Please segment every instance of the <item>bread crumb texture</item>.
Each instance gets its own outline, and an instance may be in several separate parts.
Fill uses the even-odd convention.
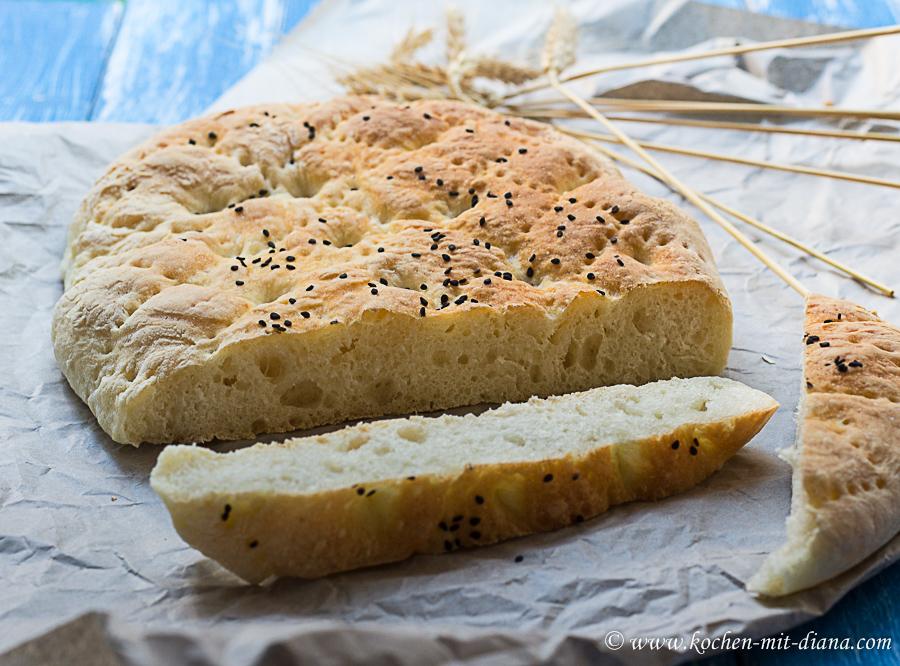
[[[771,554],[748,584],[749,590],[771,596],[780,596],[817,585],[854,566],[880,548],[900,530],[900,328],[853,303],[812,293],[807,300],[804,334],[804,393],[801,404],[797,445],[783,454],[793,467],[792,502],[785,544]]]
[[[324,435],[218,454],[198,446],[171,446],[162,451],[150,483],[164,500],[176,528],[184,540],[250,582],[260,582],[274,575],[312,577],[349,569],[400,560],[416,553],[443,553],[585,521],[615,504],[635,500],[655,500],[691,488],[716,470],[758,432],[778,406],[768,395],[722,377],[704,377],[656,382],[640,386],[615,386],[503,406],[479,415],[398,419],[359,425]]]
[[[622,382],[643,383],[669,377],[716,374],[724,368],[731,341],[731,310],[707,244],[695,221],[670,203],[647,196],[628,183],[602,154],[541,124],[454,102],[428,101],[399,106],[370,97],[347,97],[320,104],[259,106],[212,115],[168,129],[120,158],[94,186],[73,220],[63,267],[66,290],[54,311],[53,338],[57,360],[70,383],[114,440],[132,444],[243,438],[369,416],[431,410],[486,401],[522,400]]]

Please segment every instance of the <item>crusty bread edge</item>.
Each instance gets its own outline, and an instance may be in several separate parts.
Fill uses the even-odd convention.
[[[641,440],[602,446],[583,455],[539,461],[469,466],[454,476],[423,475],[307,495],[269,492],[227,494],[197,491],[184,496],[167,477],[167,473],[204,457],[219,455],[197,446],[170,446],[163,451],[151,477],[151,486],[163,498],[179,534],[188,543],[250,583],[259,583],[273,576],[317,577],[340,571],[402,560],[416,553],[436,553],[494,543],[501,540],[562,527],[594,517],[615,504],[637,500],[655,500],[687,490],[716,471],[763,427],[778,406],[774,399],[767,407],[714,423],[687,423],[668,433]],[[672,449],[676,439],[683,444]]]

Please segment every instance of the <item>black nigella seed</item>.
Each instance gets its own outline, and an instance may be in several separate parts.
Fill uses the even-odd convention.
[[[610,237],[610,242],[613,244],[617,243],[617,239],[616,237],[612,237],[611,239]]]
[[[196,145],[196,141],[193,139],[189,139],[188,143],[191,145]]]
[[[285,257],[285,260],[289,262],[292,262],[296,260],[296,257],[292,255],[289,255]]]
[[[620,266],[624,267],[624,263],[621,259],[617,258],[616,260],[619,266]]]
[[[367,121],[371,118],[368,116],[363,116],[362,120],[365,121]]]
[[[265,196],[268,194],[268,190],[264,189],[262,189],[258,191],[259,196]]]
[[[554,209],[555,212],[561,212],[563,209],[563,207],[561,206],[556,206]]]
[[[620,220],[620,224],[624,225],[628,225],[630,222],[630,220],[624,219],[622,220]]]
[[[380,253],[385,251],[383,247],[378,247],[376,251]]]
[[[526,272],[527,277],[533,277],[534,273],[534,271],[532,267],[528,267],[528,268]]]
[[[474,197],[473,195],[471,202],[471,206],[473,207],[477,205],[479,201],[479,197],[476,195]]]
[[[564,225],[560,225],[556,228],[559,230],[563,230],[563,232],[566,228],[566,226]]]
[[[474,497],[476,503],[480,505],[484,504],[484,499],[482,496],[478,495],[476,495],[475,498]]]
[[[289,298],[289,303],[293,305],[294,304],[296,303],[296,299],[292,298]]]
[[[272,312],[274,313],[270,313],[270,319],[275,320],[276,320],[280,319],[280,314],[276,313]]]
[[[360,495],[360,496],[365,494],[365,488],[358,488],[357,490],[357,494]]]
[[[698,440],[695,436],[695,438],[693,438],[693,442],[695,446],[699,447],[699,445],[700,445]]]
[[[476,540],[480,539],[481,535],[480,531],[475,530],[470,533],[470,537],[475,540]]]
[[[543,482],[546,483],[551,482],[553,479],[554,478],[552,474],[546,474],[543,479]]]
[[[818,345],[823,348],[830,347],[830,342],[826,341],[818,343],[820,344]]]
[[[477,246],[481,243],[480,242],[479,239],[475,238],[473,241],[473,244]]]
[[[228,518],[232,508],[230,504],[225,504],[223,512],[221,518],[225,522]]]
[[[234,271],[236,271],[240,268],[236,265],[232,265],[234,266],[231,266],[231,270]]]
[[[248,125],[251,127],[258,128],[260,124],[253,122]]]
[[[459,524],[454,524],[449,527],[449,531],[452,532],[456,532],[458,529],[459,531],[460,526]]]
[[[556,232],[557,237],[563,237],[563,231],[560,230]]]
[[[485,222],[486,222],[485,217],[481,217],[479,221],[479,225],[482,226],[484,226]]]
[[[587,259],[594,259],[595,257],[595,255],[593,253],[589,252],[585,255]]]
[[[428,301],[424,297],[420,297],[420,302],[423,306],[427,306],[428,305]]]
[[[512,197],[512,193],[510,192],[508,192],[504,194],[504,198],[507,199],[511,199]]]
[[[489,242],[485,242],[484,247],[489,250],[491,249],[491,243]]]
[[[536,254],[532,254],[528,260],[529,262],[533,262],[535,260],[536,256]]]
[[[862,367],[863,364],[859,361],[858,360],[854,360],[849,363],[849,367],[853,367],[856,368],[858,367]]]
[[[439,186],[443,186],[443,184],[444,184],[442,179],[438,178],[436,181],[436,184]]]
[[[249,547],[252,549],[256,548],[258,545],[258,541],[256,540],[254,540],[250,542]]]
[[[456,191],[449,191],[448,194],[449,196],[454,197],[458,196],[459,193]]]
[[[239,213],[243,212],[243,206],[237,206],[234,208],[235,212]]]
[[[448,250],[451,251],[451,252],[456,250],[456,246],[453,244],[451,244],[448,246]]]
[[[514,560],[516,563],[520,563],[524,560],[524,556],[522,555],[517,555]]]
[[[426,113],[424,113],[423,116],[426,119],[431,119],[431,118],[430,114]]]
[[[680,444],[679,440],[677,440],[672,443],[671,447],[673,450],[677,450],[679,448]]]
[[[452,551],[453,547],[453,545],[449,540],[445,540],[444,545],[444,546],[447,552]]]
[[[811,345],[820,340],[819,336],[812,335],[807,337],[806,341],[806,345]]]
[[[388,283],[386,279],[384,278],[380,278],[379,281],[382,285],[387,286],[388,286]]]
[[[611,211],[610,212],[614,214],[619,212],[619,208],[618,205],[614,205],[611,209]]]
[[[577,199],[575,198],[570,198],[568,199],[569,203],[573,203],[571,204],[577,203]]]
[[[573,221],[577,218],[573,215],[568,213],[567,218],[569,221]]]
[[[438,524],[438,526],[441,530],[446,531],[448,530],[448,526],[446,522],[442,521]]]
[[[469,522],[471,526],[476,526],[481,522],[481,518],[479,517],[472,517]]]
[[[290,327],[292,326],[292,322],[289,320],[285,320],[284,324],[286,327]]]
[[[505,120],[504,123],[506,126],[510,126],[510,122],[509,120]]]
[[[690,448],[690,454],[693,456],[697,455],[698,451],[696,447],[692,446]]]
[[[472,129],[466,128],[465,132],[466,131],[468,133],[474,133],[474,130]]]
[[[521,148],[518,150],[519,154],[523,154],[527,153],[527,149],[523,148]]]
[[[806,385],[808,389],[812,389],[813,388],[813,384],[807,380]]]
[[[316,239],[311,238],[311,239],[308,240],[309,245],[310,244],[316,244]]]
[[[843,373],[848,371],[847,365],[841,364],[837,366],[838,371]]]
[[[209,132],[208,134],[208,138],[211,140],[216,140],[217,138],[217,137],[216,133],[212,132]]]
[[[259,320],[258,322],[260,326],[265,327],[266,327],[267,323],[265,320]]]
[[[450,255],[449,255],[445,253],[441,255],[441,256],[444,261],[450,261],[451,259]]]
[[[422,307],[419,312],[421,317],[425,317],[426,316],[426,312],[424,307]]]
[[[490,285],[492,282],[492,280],[490,278],[486,278],[483,283],[486,285]]]
[[[303,318],[306,319],[310,318],[311,315],[310,314],[308,311],[304,311],[300,313]]]
[[[460,284],[458,280],[454,279],[452,280],[450,280],[450,285],[454,286],[454,287],[459,285]]]
[[[550,260],[552,264],[556,265],[560,264],[560,259],[558,258],[554,258]]]
[[[423,290],[427,290],[427,285],[423,283],[423,284],[420,285],[420,289]]]
[[[441,297],[441,302],[444,303],[448,302],[449,300],[449,296],[446,294],[442,294]]]
[[[473,195],[475,192],[475,188],[469,188],[468,190],[468,194]]]
[[[378,294],[378,290],[375,288],[371,289],[371,295],[376,295]]]
[[[307,287],[305,291],[312,291],[314,289],[314,285],[311,285]]]
[[[598,215],[597,217],[596,215],[596,220],[601,223],[605,223],[605,219]]]
[[[580,478],[580,474],[579,473],[575,473],[574,475],[573,473],[572,480],[574,481],[579,479]]]
[[[439,244],[435,243],[430,246],[430,250],[434,251],[434,250],[438,249],[438,245]]]
[[[376,490],[375,489],[371,489],[366,495],[366,497],[370,497],[375,494]]]
[[[318,222],[323,223],[327,223],[327,220],[324,218],[318,218]]]
[[[414,258],[420,258],[421,256],[421,254],[419,253],[413,253],[410,255]]]
[[[420,173],[423,171],[423,167],[421,166],[417,166],[414,170],[415,173]]]
[[[340,280],[341,279],[345,279],[347,278],[347,274],[345,273],[343,273],[339,275]]]
[[[498,277],[502,277],[502,272],[499,271],[495,271],[494,274],[494,276]]]
[[[266,229],[263,229],[262,232],[265,237],[269,237],[270,236],[270,232]]]
[[[419,180],[425,180],[425,175],[423,174],[419,174],[418,177]]]
[[[239,280],[234,283],[238,286],[243,286],[244,284],[244,282]]]
[[[595,278],[595,274],[593,273],[588,273],[587,275],[587,279],[590,280],[594,280]]]

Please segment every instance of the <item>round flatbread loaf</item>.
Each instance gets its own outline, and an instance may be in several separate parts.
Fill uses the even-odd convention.
[[[75,217],[63,266],[66,290],[54,312],[53,345],[63,373],[115,441],[131,443],[234,439],[363,417],[551,395],[616,383],[633,383],[717,373],[725,366],[731,339],[731,310],[708,246],[695,221],[673,205],[639,192],[598,152],[539,123],[510,118],[467,104],[431,101],[399,106],[370,97],[348,97],[321,104],[260,106],[216,114],[168,129],[120,158],[94,186]]]

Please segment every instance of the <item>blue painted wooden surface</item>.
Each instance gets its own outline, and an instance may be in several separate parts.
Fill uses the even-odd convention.
[[[173,123],[196,115],[270,52],[277,42],[301,20],[317,0],[113,0],[90,2],[67,0],[0,0],[0,120],[92,120]],[[822,652],[793,649],[783,652],[752,650],[724,654],[699,662],[706,666],[807,664],[876,665],[900,663],[900,567],[894,566],[853,591],[825,616],[788,632],[797,640],[812,630],[821,638],[892,638],[892,649],[885,651]],[[900,0],[706,0],[711,4],[846,27],[871,27],[900,23]]]
[[[114,41],[122,14],[123,5],[118,2],[66,2],[0,1],[0,119],[41,121],[60,120],[83,120],[90,116],[98,81],[102,78],[104,64]]]

